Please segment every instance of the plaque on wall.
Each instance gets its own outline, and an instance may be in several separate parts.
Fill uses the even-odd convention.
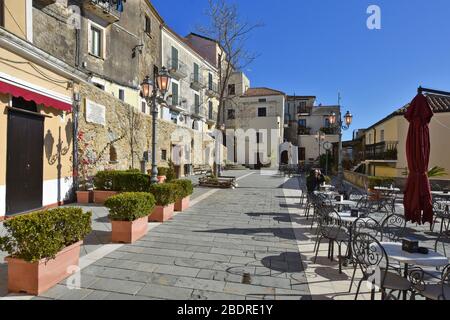
[[[86,99],[86,111],[85,109],[86,116],[86,120],[87,122],[96,124],[104,126],[106,125],[106,107],[102,105],[98,104]]]

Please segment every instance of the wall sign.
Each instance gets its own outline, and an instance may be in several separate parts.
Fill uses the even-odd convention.
[[[90,123],[98,124],[104,126],[106,125],[106,107],[102,105],[93,102],[87,99],[86,100],[86,121]]]

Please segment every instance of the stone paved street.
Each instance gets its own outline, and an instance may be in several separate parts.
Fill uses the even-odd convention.
[[[81,270],[81,290],[70,290],[64,282],[44,293],[39,299],[244,299],[309,299],[310,295],[284,195],[283,186],[286,180],[278,176],[265,176],[255,172],[243,171],[234,175],[248,175],[239,181],[239,188],[235,190],[208,191],[214,193],[195,205],[188,210],[178,215],[171,221],[154,227],[145,238],[132,245],[121,246],[101,259]],[[96,211],[105,210],[96,207]],[[200,192],[200,197],[206,193]]]

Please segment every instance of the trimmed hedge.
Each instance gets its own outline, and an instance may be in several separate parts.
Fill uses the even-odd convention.
[[[155,199],[153,195],[149,193],[137,193],[130,192],[126,193],[122,193],[118,195],[111,197],[106,200],[105,205],[109,210],[109,218],[114,221],[134,221],[143,217],[147,216],[151,213],[155,206]]]
[[[174,203],[180,198],[182,191],[180,186],[176,184],[170,183],[166,183],[162,184],[155,184],[150,186],[150,193],[154,196],[156,201],[156,205],[161,206],[166,206],[170,204]]]
[[[189,180],[183,179],[185,180],[174,180],[173,183],[179,185],[181,189],[180,198],[185,198],[193,194],[194,188],[192,182]]]
[[[371,189],[373,189],[378,186],[388,186],[395,183],[395,178],[389,177],[370,176],[368,178],[369,182],[369,186],[367,186]]]
[[[91,226],[91,212],[84,213],[81,208],[61,208],[45,211],[38,211],[30,214],[19,216],[4,222],[4,226],[7,232],[6,236],[0,237],[0,250],[8,252],[9,255],[14,258],[22,259],[28,262],[35,262],[44,259],[53,259],[63,249],[81,240],[92,231]]]
[[[98,172],[94,178],[94,185],[96,190],[104,190],[122,192],[148,192],[151,183],[151,179],[150,175],[143,174],[138,171],[134,170],[130,170],[128,171],[102,171]]]

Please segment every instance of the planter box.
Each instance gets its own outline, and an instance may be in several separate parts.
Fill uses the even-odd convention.
[[[93,200],[95,204],[104,204],[107,199],[118,194],[118,192],[114,191],[106,191],[94,190],[93,193],[94,194],[93,198],[94,198]]]
[[[78,191],[76,192],[77,198],[77,203],[82,204],[87,204],[91,203],[92,197],[92,192],[90,191]]]
[[[181,212],[189,208],[190,198],[190,196],[186,197],[177,201],[175,204],[174,209],[177,212]]]
[[[131,222],[129,221],[111,221],[112,227],[112,242],[115,243],[127,243],[127,244],[135,242],[147,234],[148,230],[148,217],[147,216]]]
[[[69,276],[75,271],[73,267],[79,265],[80,248],[83,242],[80,241],[64,249],[57,254],[55,258],[51,260],[43,259],[34,263],[30,263],[23,260],[10,257],[5,258],[8,264],[8,291],[11,293],[24,293],[34,295],[38,295],[44,292],[60,282]]]
[[[151,215],[149,216],[148,221],[151,222],[164,222],[169,220],[173,217],[174,211],[174,204],[170,204],[170,205],[164,207],[162,206],[156,206]]]
[[[165,177],[167,176],[157,176],[158,182],[159,183],[161,184],[165,182],[167,178]]]

